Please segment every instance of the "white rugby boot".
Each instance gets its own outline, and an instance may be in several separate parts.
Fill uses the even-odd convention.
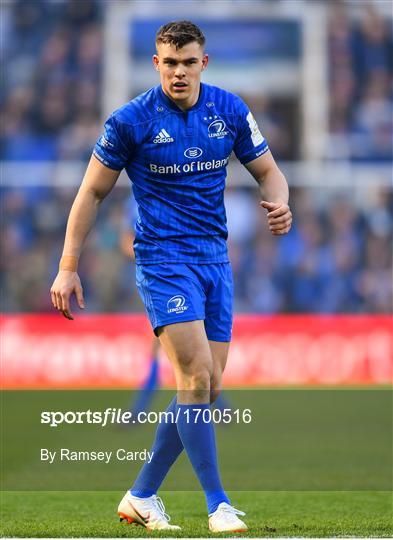
[[[238,518],[238,515],[243,516],[246,514],[225,502],[221,502],[216,511],[209,515],[209,530],[216,533],[223,532],[244,532],[248,530],[247,525],[243,521]]]
[[[169,523],[170,517],[165,512],[165,508],[161,499],[155,495],[147,498],[142,498],[134,497],[128,490],[118,506],[118,514],[121,521],[125,520],[129,523],[134,523],[143,526],[149,530],[180,530],[180,527]]]

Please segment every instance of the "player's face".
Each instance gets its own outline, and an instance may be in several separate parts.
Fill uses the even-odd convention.
[[[200,86],[201,72],[206,68],[208,61],[208,57],[204,52],[203,48],[196,42],[192,42],[177,50],[174,45],[161,43],[157,47],[157,53],[153,58],[153,62],[160,75],[161,86],[165,94],[173,100],[180,108],[185,109],[192,107],[198,100]]]

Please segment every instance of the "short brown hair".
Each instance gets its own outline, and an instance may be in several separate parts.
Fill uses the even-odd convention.
[[[172,21],[160,27],[156,35],[156,45],[160,43],[168,43],[174,45],[176,49],[180,49],[187,44],[196,41],[199,45],[204,46],[205,42],[205,37],[199,27],[190,21],[185,20],[181,21]]]

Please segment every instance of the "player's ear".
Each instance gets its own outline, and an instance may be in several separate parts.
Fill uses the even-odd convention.
[[[209,58],[208,54],[204,54],[202,61],[202,70],[203,70],[207,67],[209,59]]]
[[[159,59],[157,55],[153,55],[152,59],[153,63],[154,66],[157,71],[159,71]]]

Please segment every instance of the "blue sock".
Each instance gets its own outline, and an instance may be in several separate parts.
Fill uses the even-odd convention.
[[[146,380],[141,387],[135,402],[130,408],[131,412],[132,412],[134,417],[141,411],[146,411],[150,410],[151,401],[156,390],[159,386],[159,363],[157,358],[152,358],[150,366],[150,370]]]
[[[218,468],[214,428],[211,418],[203,411],[208,410],[210,414],[210,404],[180,404],[176,406],[180,411],[178,415],[177,429],[185,449],[200,483],[205,493],[209,514],[213,513],[221,502],[231,503],[223,489],[220,478]]]
[[[154,452],[151,462],[144,464],[130,491],[132,495],[144,498],[149,497],[156,493],[170,468],[183,450],[183,445],[178,433],[177,427],[175,421],[177,398],[175,397],[167,408],[167,412],[173,412],[174,419],[171,423],[168,418],[168,423],[164,422],[159,423],[156,433],[156,436],[151,451]]]

